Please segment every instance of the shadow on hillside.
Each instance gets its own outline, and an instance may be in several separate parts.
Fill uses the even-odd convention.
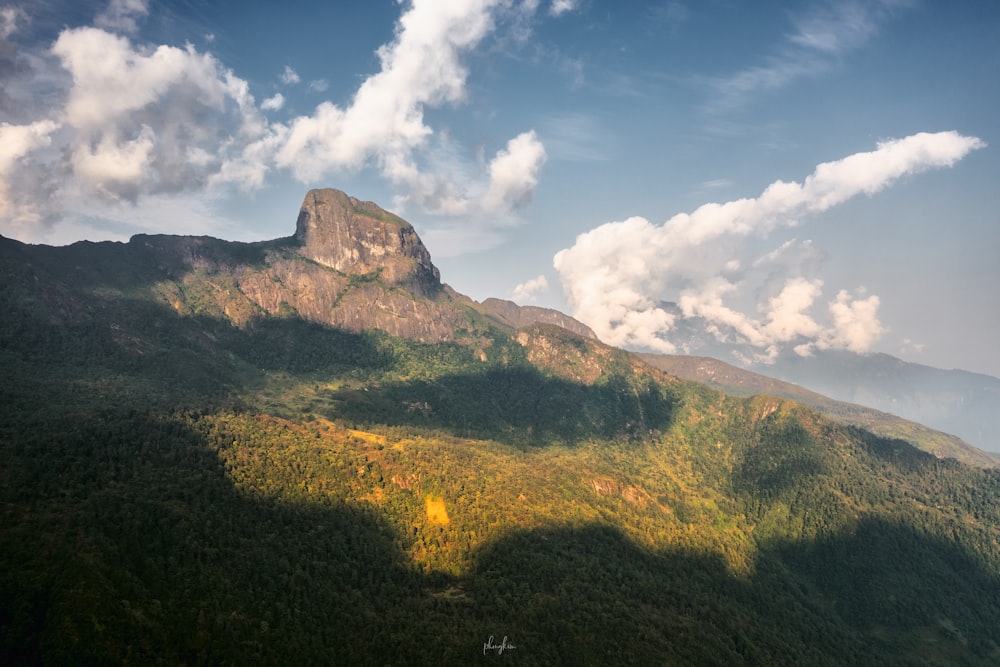
[[[48,246],[26,245],[7,239],[0,241],[0,260],[11,263],[21,273],[39,275],[47,284],[65,285],[74,289],[121,289],[127,292],[165,279],[178,279],[194,267],[212,270],[265,264],[268,251],[279,251],[295,244],[293,237],[250,243],[229,241],[208,237],[139,234],[126,243],[106,241],[100,242],[82,241],[66,246]]]
[[[126,410],[97,419],[36,415],[0,419],[0,446],[8,468],[1,492],[4,510],[0,546],[0,656],[4,663],[277,664],[469,664],[482,659],[502,659],[521,664],[688,664],[692,665],[853,664],[989,663],[1000,618],[1000,583],[956,545],[886,521],[863,520],[856,530],[811,542],[789,542],[766,547],[748,578],[733,574],[716,555],[676,550],[649,552],[605,525],[517,531],[475,553],[471,572],[461,576],[420,573],[403,553],[413,535],[397,533],[385,519],[365,505],[340,502],[331,488],[328,503],[282,501],[237,490],[223,465],[190,415],[169,418]],[[302,479],[256,479],[253,488],[293,489]],[[505,635],[516,648],[482,655],[490,635],[498,645]]]
[[[600,384],[586,385],[545,375],[532,366],[488,367],[477,373],[450,374],[435,379],[395,383],[362,391],[350,390],[335,392],[329,396],[337,403],[335,416],[360,423],[444,429],[457,436],[494,440],[520,446],[537,446],[557,443],[572,444],[595,438],[645,437],[655,431],[668,429],[672,419],[676,401],[654,384],[634,388],[621,376],[612,377]]]
[[[139,299],[92,299],[87,302],[88,315],[65,322],[42,321],[21,309],[8,311],[0,331],[0,351],[11,356],[8,373],[35,376],[50,370],[54,376],[86,378],[111,374],[123,396],[142,390],[165,405],[194,404],[239,397],[242,391],[266,380],[262,373],[280,371],[296,374],[365,374],[388,369],[393,363],[392,353],[378,343],[379,334],[354,334],[296,318],[261,317],[242,329],[220,318],[200,314],[181,316],[165,304]]]
[[[445,430],[457,436],[491,439],[522,446],[577,442],[587,438],[643,437],[670,426],[676,400],[654,383],[637,384],[617,375],[590,386],[545,375],[528,365],[484,366],[465,347],[448,352],[461,359],[427,359],[428,367],[458,363],[464,368],[481,368],[478,372],[449,373],[433,379],[402,382],[372,382],[383,375],[403,372],[403,364],[421,364],[419,344],[399,354],[380,332],[355,334],[295,318],[261,317],[242,329],[211,315],[180,316],[165,304],[121,297],[88,301],[96,315],[65,323],[42,322],[22,312],[10,312],[0,331],[0,349],[10,354],[24,369],[8,368],[8,373],[35,376],[39,369],[50,370],[58,381],[109,377],[108,392],[130,397],[142,404],[185,405],[228,404],[268,381],[267,373],[280,372],[312,378],[350,378],[364,381],[366,388],[338,390],[323,396],[335,406],[328,416],[368,425],[410,426]]]

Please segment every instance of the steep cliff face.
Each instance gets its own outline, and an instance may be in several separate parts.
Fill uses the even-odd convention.
[[[300,254],[320,264],[349,275],[363,275],[378,272],[380,281],[388,285],[401,285],[412,291],[429,296],[440,290],[440,274],[432,263],[429,253],[410,224],[370,202],[362,202],[336,189],[311,190],[305,197],[297,221],[295,239],[301,243]]]

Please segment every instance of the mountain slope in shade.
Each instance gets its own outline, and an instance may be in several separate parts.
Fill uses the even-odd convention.
[[[835,400],[795,384],[743,369],[709,357],[639,353],[638,356],[653,366],[686,380],[703,382],[733,395],[746,396],[765,394],[791,399],[813,407],[834,420],[864,428],[884,437],[903,439],[938,457],[950,457],[972,465],[987,467],[1000,467],[1000,457],[974,447],[957,436],[950,435],[906,419],[862,405]]]

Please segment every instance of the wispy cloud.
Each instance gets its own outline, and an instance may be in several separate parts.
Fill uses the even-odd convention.
[[[597,116],[580,112],[575,112],[548,117],[541,125],[541,133],[548,152],[552,159],[565,160],[575,162],[587,162],[600,161],[607,158],[608,149],[605,143],[605,137],[609,134]]]
[[[18,23],[24,21],[27,15],[22,8],[8,6],[0,8],[0,39],[7,39],[18,29]]]
[[[290,66],[286,65],[280,77],[281,82],[286,85],[295,85],[301,82],[301,76]]]
[[[668,1],[652,5],[647,8],[646,15],[650,22],[658,26],[665,26],[673,30],[677,29],[682,25],[687,22],[690,17],[691,12],[687,5],[677,0],[666,0]]]
[[[756,95],[779,89],[797,80],[822,74],[835,64],[838,59],[862,47],[877,35],[882,25],[898,11],[912,4],[909,0],[848,0],[828,3],[813,7],[807,13],[791,16],[794,28],[764,61],[731,74],[702,79],[712,93],[707,108],[711,113],[726,113],[739,109]]]
[[[949,131],[933,134],[923,133],[879,144],[876,150],[818,165],[802,183],[775,181],[756,198],[706,204],[689,213],[679,213],[660,226],[638,217],[605,224],[577,237],[575,245],[556,254],[553,261],[574,316],[592,327],[601,338],[610,344],[671,352],[677,350],[671,334],[681,320],[702,322],[706,333],[721,341],[751,346],[759,360],[772,359],[783,347],[792,346],[802,355],[816,348],[840,348],[860,352],[867,351],[885,330],[878,318],[879,296],[841,290],[827,304],[825,322],[813,310],[822,295],[824,282],[814,274],[819,264],[817,252],[810,242],[788,243],[763,256],[747,261],[745,239],[766,236],[779,227],[790,227],[861,194],[875,194],[906,175],[952,165],[970,152],[986,145],[980,140]],[[756,314],[744,312],[733,305],[757,294]]]
[[[133,33],[137,31],[139,23],[148,13],[148,0],[110,0],[109,4],[95,19],[96,26],[118,32]]]

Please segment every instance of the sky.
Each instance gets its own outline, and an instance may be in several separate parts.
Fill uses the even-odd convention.
[[[396,212],[414,224],[447,284],[478,300],[493,296],[570,312],[610,343],[634,349],[694,354],[690,330],[739,351],[726,361],[765,366],[781,354],[811,355],[822,349],[886,353],[917,363],[1000,375],[1000,113],[1000,3],[965,0],[831,0],[770,2],[759,0],[370,0],[366,2],[83,0],[0,1],[0,234],[29,243],[124,240],[136,233],[197,234],[247,242],[289,236],[307,190],[331,186]]]

